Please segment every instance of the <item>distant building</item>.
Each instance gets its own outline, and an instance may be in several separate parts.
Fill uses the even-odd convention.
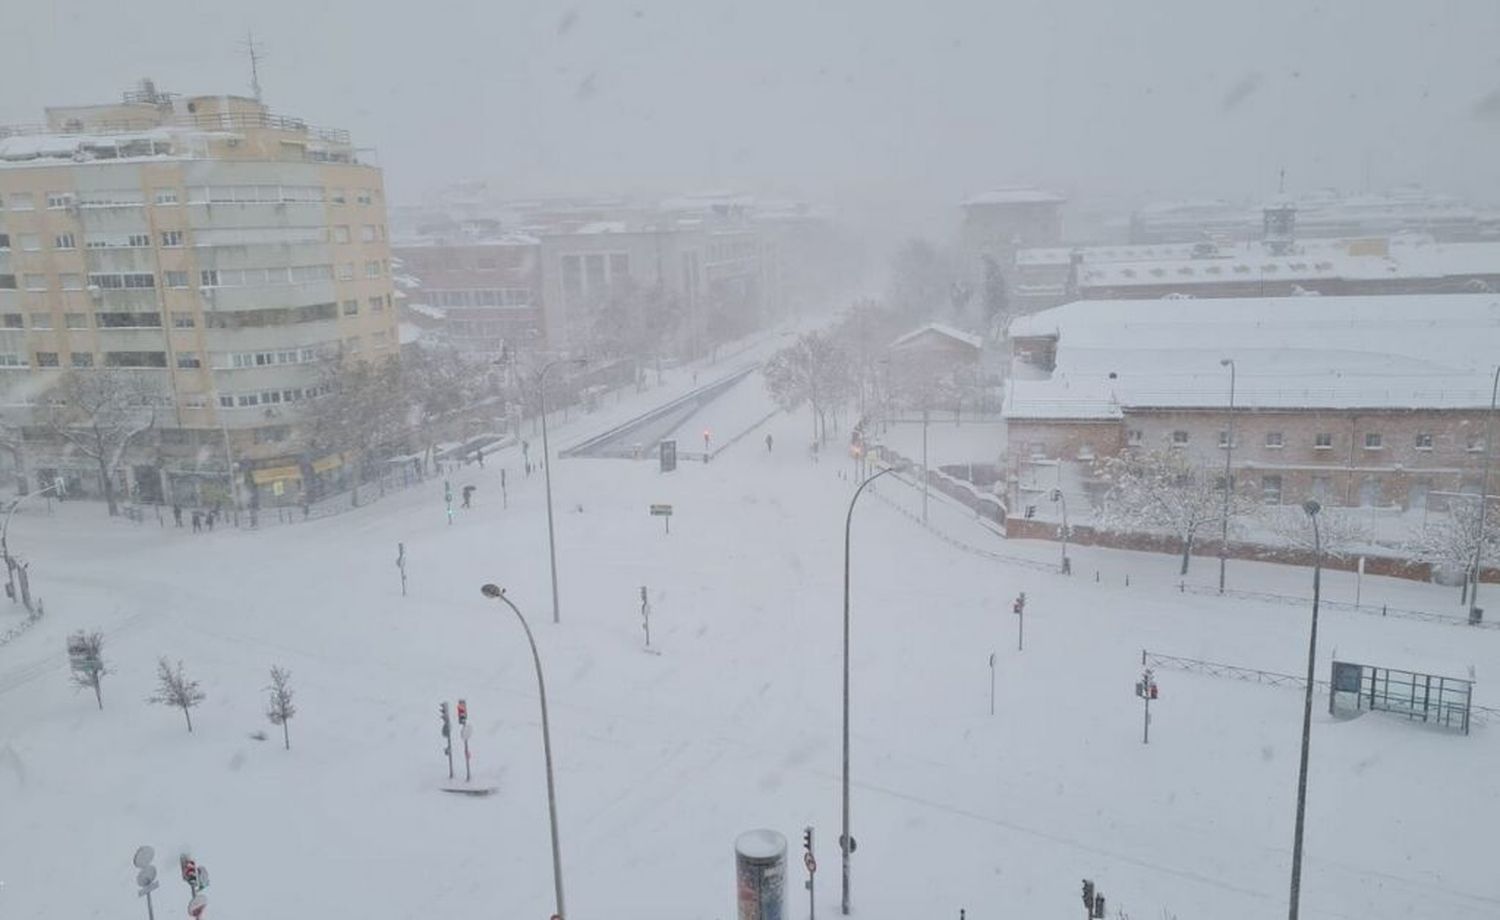
[[[347,133],[273,113],[257,100],[233,96],[178,97],[146,83],[116,104],[48,108],[44,125],[0,127],[0,385],[17,416],[34,415],[25,395],[56,383],[64,372],[116,367],[158,385],[164,399],[151,440],[128,457],[120,488],[144,500],[229,502],[231,475],[239,478],[247,501],[294,500],[306,477],[338,475],[341,457],[307,457],[299,434],[300,405],[314,396],[325,358],[394,356],[398,346],[381,171],[362,162]],[[99,492],[97,469],[53,439],[33,419],[23,426],[31,470],[44,482],[63,477],[74,491]]]
[[[1014,263],[1014,253],[1020,249],[1056,246],[1062,241],[1062,207],[1066,202],[1065,197],[1049,191],[1028,187],[1004,187],[978,194],[962,203],[961,245],[967,262],[966,270],[977,279],[982,277],[982,259],[987,256],[996,260],[1003,271]]]
[[[473,239],[436,237],[421,241],[402,241],[392,250],[410,284],[404,292],[408,302],[406,310],[416,325],[435,324],[441,341],[462,352],[498,359],[507,343],[529,349],[539,347],[543,340],[541,293],[541,241],[517,232]]]
[[[1011,323],[1012,370],[1004,407],[1012,507],[1036,502],[1036,493],[1057,481],[1090,480],[1096,460],[1123,450],[1177,450],[1209,468],[1223,468],[1231,376],[1222,359],[1235,361],[1233,473],[1237,488],[1269,504],[1297,503],[1311,497],[1332,505],[1420,509],[1453,493],[1479,493],[1494,354],[1500,353],[1500,297],[1492,295],[1343,297],[1312,305],[1294,298],[1125,301],[1078,301],[1016,319]]]

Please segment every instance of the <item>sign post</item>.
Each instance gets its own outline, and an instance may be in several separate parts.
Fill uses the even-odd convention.
[[[664,518],[665,528],[665,533],[670,535],[670,519],[673,513],[673,506],[670,504],[651,504],[649,513],[653,516],[660,516]]]
[[[136,879],[138,886],[138,897],[145,897],[148,913],[148,920],[154,920],[154,908],[150,894],[160,886],[157,876],[157,871],[152,862],[154,858],[154,849],[149,846],[140,846],[135,853],[131,863],[139,870]]]
[[[1013,613],[1017,616],[1018,630],[1018,651],[1024,650],[1024,609],[1026,601],[1026,595],[1022,591],[1018,596],[1013,605]]]
[[[404,550],[404,543],[398,541],[398,555],[396,560],[396,564],[399,570],[401,583],[402,595],[407,597],[407,587],[406,558]]]
[[[1149,744],[1149,728],[1151,720],[1150,713],[1150,702],[1158,697],[1158,687],[1154,679],[1153,671],[1148,668],[1143,671],[1141,680],[1135,685],[1135,691],[1137,696],[1143,699],[1144,710],[1143,727],[1143,744]]]
[[[816,862],[813,849],[814,845],[814,830],[813,826],[807,826],[804,831],[804,864],[808,875],[805,886],[809,893],[809,920],[815,920],[815,894],[814,887],[816,867]]]
[[[996,656],[993,651],[989,656],[990,682],[990,715],[993,716],[995,712],[995,682]]]
[[[650,629],[649,625],[650,607],[647,597],[647,587],[642,585],[640,589],[641,607],[641,613],[643,620],[643,627],[645,635],[645,647],[650,650]]]
[[[662,440],[659,445],[660,469],[662,473],[674,471],[677,467],[677,443],[675,439]]]
[[[471,755],[469,745],[469,741],[471,734],[471,728],[468,722],[468,713],[466,700],[460,698],[457,703],[457,716],[460,726],[460,733],[464,748],[464,757],[466,773],[466,782],[470,782],[472,778],[471,771]]]
[[[1356,591],[1355,604],[1356,610],[1360,605],[1362,577],[1364,573],[1366,560],[1364,556],[1360,556],[1357,561],[1356,578]]]
[[[451,740],[451,723],[449,713],[449,704],[444,700],[440,705],[441,734],[444,739],[444,752],[447,757],[450,780],[454,778],[454,771]]]

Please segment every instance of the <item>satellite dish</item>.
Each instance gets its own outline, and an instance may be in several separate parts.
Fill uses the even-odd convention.
[[[132,861],[134,866],[143,870],[151,864],[154,858],[154,849],[149,846],[140,846],[135,853]]]
[[[138,886],[143,888],[149,886],[157,878],[157,868],[153,865],[148,864],[141,867],[136,879]]]

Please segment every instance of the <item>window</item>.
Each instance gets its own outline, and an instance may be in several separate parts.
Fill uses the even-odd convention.
[[[24,318],[22,314],[18,313],[6,313],[0,315],[0,327],[11,329],[19,329],[24,328]]]
[[[179,369],[185,369],[202,368],[201,356],[195,352],[179,352],[176,356],[176,364]]]
[[[127,245],[132,248],[144,248],[150,246],[150,234],[140,233],[129,234],[127,240]]]
[[[380,276],[381,268],[379,260],[372,260],[365,263],[365,276],[368,278],[377,278]]]
[[[609,268],[611,283],[618,284],[629,275],[629,259],[627,254],[616,253],[609,256]]]
[[[1364,440],[1364,449],[1369,450],[1379,450],[1383,449],[1383,439],[1380,433],[1365,433]]]
[[[65,314],[65,328],[72,330],[79,330],[89,328],[87,318],[87,314],[83,313],[69,312]]]
[[[52,315],[46,312],[35,312],[30,314],[30,318],[31,328],[38,330],[50,330],[53,328]]]
[[[174,311],[172,314],[172,323],[174,328],[183,329],[194,328],[196,324],[194,315],[190,312]]]
[[[368,304],[372,312],[379,312],[383,311],[383,298],[380,296],[375,296],[368,298]]]
[[[1231,447],[1228,429],[1223,429],[1218,432],[1217,444],[1219,448],[1224,449]]]
[[[338,225],[333,228],[334,232],[333,238],[335,243],[349,243],[351,239],[350,227],[347,225]]]
[[[189,287],[189,276],[187,271],[173,271],[169,270],[164,273],[164,283],[167,288],[181,289]]]
[[[64,209],[70,206],[74,203],[74,197],[71,193],[59,192],[46,192],[47,209]]]
[[[32,193],[12,193],[9,200],[9,206],[11,210],[20,211],[29,211],[34,210],[34,199]]]
[[[357,191],[357,203],[363,205],[368,205],[372,203],[372,194],[371,190],[366,189],[362,189]]]
[[[1312,496],[1320,501],[1325,503],[1331,499],[1332,495],[1332,480],[1330,476],[1324,475],[1316,475],[1311,478],[1311,490]]]
[[[0,274],[0,289],[15,290],[17,286],[15,274]]]
[[[1184,430],[1173,430],[1171,437],[1171,442],[1173,447],[1185,447],[1189,442],[1189,433]]]
[[[366,224],[361,227],[361,238],[362,242],[375,242],[377,238],[375,225]]]
[[[60,250],[71,250],[76,248],[76,242],[74,234],[70,233],[64,233],[54,236],[54,248]]]
[[[373,333],[372,338],[372,345],[376,348],[381,348],[385,347],[388,341],[388,333],[384,330]]]
[[[1315,433],[1314,444],[1315,450],[1331,450],[1333,446],[1333,438],[1331,432]]]
[[[59,275],[60,285],[63,291],[78,291],[83,289],[83,275],[75,273],[65,273]]]
[[[233,408],[235,404],[234,397],[229,395],[219,395],[219,405],[223,408]]]
[[[1485,449],[1485,439],[1481,436],[1469,436],[1466,441],[1466,450],[1473,452],[1483,452]]]
[[[1428,451],[1432,450],[1434,445],[1432,433],[1419,433],[1415,435],[1415,449],[1419,450]]]
[[[101,329],[116,328],[160,328],[161,324],[160,314],[152,312],[95,312],[96,325]]]
[[[346,190],[342,188],[332,188],[329,192],[331,202],[335,204],[346,204],[347,200],[346,194]]]
[[[42,247],[41,244],[40,236],[36,234],[21,234],[19,237],[20,246],[23,251],[40,251]]]
[[[357,315],[359,311],[359,305],[357,299],[349,299],[342,302],[342,311],[343,315],[348,316]]]
[[[14,353],[0,353],[0,367],[24,367],[28,366],[20,354]]]
[[[36,273],[26,273],[23,278],[24,288],[29,291],[45,291],[48,289],[47,278],[46,274]]]
[[[155,193],[154,200],[156,205],[161,206],[169,206],[176,205],[180,202],[177,189],[158,189]]]
[[[1282,449],[1284,445],[1284,437],[1282,432],[1278,431],[1267,432],[1265,436],[1264,443],[1265,448],[1270,449]]]
[[[349,354],[359,354],[361,349],[361,336],[353,336],[345,339],[344,344],[346,349]]]
[[[339,264],[338,273],[338,280],[343,281],[354,281],[355,273],[354,263],[348,262]]]
[[[148,273],[126,273],[121,276],[123,281],[123,287],[127,289],[147,289],[155,287],[155,278],[154,274]]]
[[[184,236],[183,231],[179,230],[169,230],[161,232],[161,244],[163,247],[172,248],[183,246]]]
[[[0,233],[0,251],[8,251],[11,247],[10,235],[6,233]]]
[[[1279,505],[1282,501],[1282,477],[1278,475],[1266,475],[1261,478],[1261,498],[1263,503],[1269,505]]]
[[[94,355],[90,352],[72,352],[70,355],[70,366],[77,368],[88,368],[94,366]]]
[[[1128,429],[1127,434],[1127,445],[1136,446],[1142,444],[1143,432],[1139,429]]]
[[[386,309],[390,308],[392,304],[392,294],[386,294],[383,299],[384,305]]]
[[[166,355],[165,351],[117,351],[105,353],[104,365],[108,367],[143,368],[167,368]]]
[[[44,352],[40,351],[35,353],[35,366],[39,368],[54,368],[60,366],[59,353],[55,352]]]
[[[200,270],[200,287],[207,288],[219,287],[219,272],[216,270]]]

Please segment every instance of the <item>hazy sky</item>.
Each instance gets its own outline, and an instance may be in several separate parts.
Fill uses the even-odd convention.
[[[180,93],[247,92],[248,64],[235,45],[249,27],[270,51],[261,71],[266,100],[277,110],[353,130],[359,144],[376,147],[394,198],[409,200],[443,181],[484,176],[511,193],[633,191],[729,186],[890,208],[946,214],[964,194],[997,184],[1042,183],[1079,196],[1128,203],[1151,197],[1205,196],[1250,197],[1274,190],[1278,169],[1287,168],[1289,191],[1336,184],[1346,189],[1411,182],[1500,202],[1500,2],[1420,0],[993,0],[890,3],[877,0],[628,0],[555,4],[522,0],[444,0],[397,4],[347,0],[263,0],[230,5],[206,0],[0,0],[0,121],[37,121],[44,105],[109,100],[142,75]]]

